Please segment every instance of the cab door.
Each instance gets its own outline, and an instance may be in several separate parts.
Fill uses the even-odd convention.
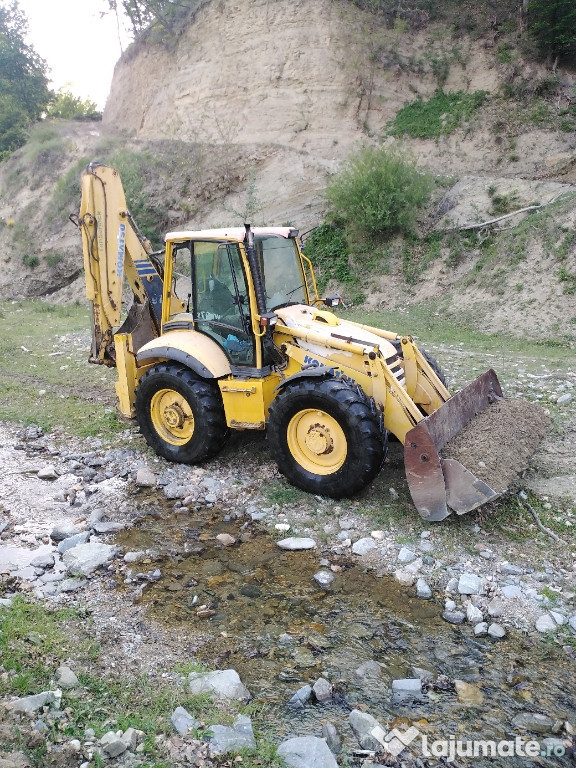
[[[251,327],[249,296],[238,243],[220,243],[208,241],[195,241],[191,244],[193,249],[192,264],[193,273],[192,306],[195,328],[200,332],[205,333],[215,340],[224,351],[234,366],[254,366],[256,357],[255,350],[255,340]]]

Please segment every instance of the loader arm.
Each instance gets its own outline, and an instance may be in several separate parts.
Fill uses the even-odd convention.
[[[121,181],[117,170],[92,162],[82,175],[82,194],[79,215],[69,217],[81,231],[82,237],[87,299],[92,303],[92,343],[89,361],[110,366],[116,366],[115,334],[131,334],[135,336],[134,343],[138,346],[159,335],[162,309],[163,282],[158,264],[154,259],[150,242],[140,233],[127,208]],[[132,296],[127,316],[122,302],[125,283],[129,286]]]

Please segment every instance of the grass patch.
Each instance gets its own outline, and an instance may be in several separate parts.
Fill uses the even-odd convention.
[[[304,251],[313,263],[319,292],[324,291],[328,282],[332,280],[348,285],[356,283],[359,279],[351,272],[348,255],[349,251],[347,240],[344,231],[341,227],[329,223],[325,223],[313,230],[311,234],[306,238]]]
[[[488,96],[486,91],[477,91],[468,94],[462,91],[447,93],[440,90],[433,97],[426,101],[419,98],[399,110],[394,119],[389,125],[387,131],[388,135],[397,136],[409,136],[413,138],[436,138],[453,133],[462,123],[470,119],[473,113],[484,104]]]
[[[310,500],[310,495],[299,489],[279,481],[275,482],[267,483],[262,487],[261,492],[268,502],[272,504],[277,504],[281,506],[289,504],[300,504]]]
[[[67,306],[51,305],[41,301],[0,302],[0,413],[0,419],[25,424],[36,423],[48,432],[56,426],[63,426],[70,434],[82,437],[97,435],[111,438],[126,427],[126,422],[121,419],[116,409],[114,383],[116,371],[88,363],[90,340],[90,320],[88,308],[79,304]]]
[[[87,636],[81,641],[75,641],[69,629],[70,624],[82,622],[86,626],[86,615],[79,611],[71,609],[62,609],[51,612],[38,605],[26,602],[22,597],[15,597],[10,607],[0,608],[0,654],[3,666],[8,673],[7,677],[0,676],[0,692],[4,695],[10,693],[20,696],[29,695],[48,688],[55,670],[73,652],[79,659],[92,659],[97,651],[97,645]]]
[[[239,703],[215,704],[208,694],[193,695],[186,692],[184,681],[161,683],[145,674],[130,677],[94,674],[94,662],[99,662],[100,648],[93,639],[89,616],[81,609],[49,610],[38,604],[30,603],[21,597],[15,597],[10,606],[0,606],[0,654],[5,675],[0,676],[0,695],[21,697],[53,688],[54,673],[59,666],[70,663],[78,677],[80,688],[76,691],[64,690],[58,720],[52,720],[49,713],[43,716],[49,728],[48,741],[59,742],[63,737],[83,740],[85,729],[91,727],[99,738],[109,730],[135,728],[144,732],[142,765],[154,768],[170,764],[163,761],[155,738],[160,734],[168,735],[175,732],[169,718],[177,706],[183,706],[193,717],[207,724],[195,736],[200,739],[209,729],[210,724],[232,722],[243,707]],[[12,729],[5,728],[0,736],[0,752],[22,749],[36,767],[45,765],[46,747],[30,746],[22,728],[15,723]],[[227,766],[236,755],[242,756],[242,766],[278,768],[284,764],[275,754],[276,745],[258,735],[258,749],[242,751],[221,758]],[[266,727],[265,713],[253,707],[250,712],[256,730]]]

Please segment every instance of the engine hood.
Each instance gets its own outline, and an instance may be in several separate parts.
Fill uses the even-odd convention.
[[[386,339],[359,326],[341,319],[331,312],[322,310],[306,305],[293,305],[276,310],[277,315],[286,327],[312,332],[321,336],[325,337],[328,346],[333,334],[350,338],[357,342],[365,343],[367,347],[378,346],[386,360],[398,353],[392,343]],[[333,358],[333,354],[323,346],[302,339],[298,339],[299,346],[316,355]],[[338,351],[338,356],[346,356],[353,357],[355,353]]]

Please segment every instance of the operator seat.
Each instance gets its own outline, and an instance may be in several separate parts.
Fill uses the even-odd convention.
[[[198,294],[198,310],[200,314],[206,313],[214,318],[220,318],[230,313],[234,307],[234,298],[232,294],[225,284],[217,278],[211,275],[206,281],[205,291]]]

